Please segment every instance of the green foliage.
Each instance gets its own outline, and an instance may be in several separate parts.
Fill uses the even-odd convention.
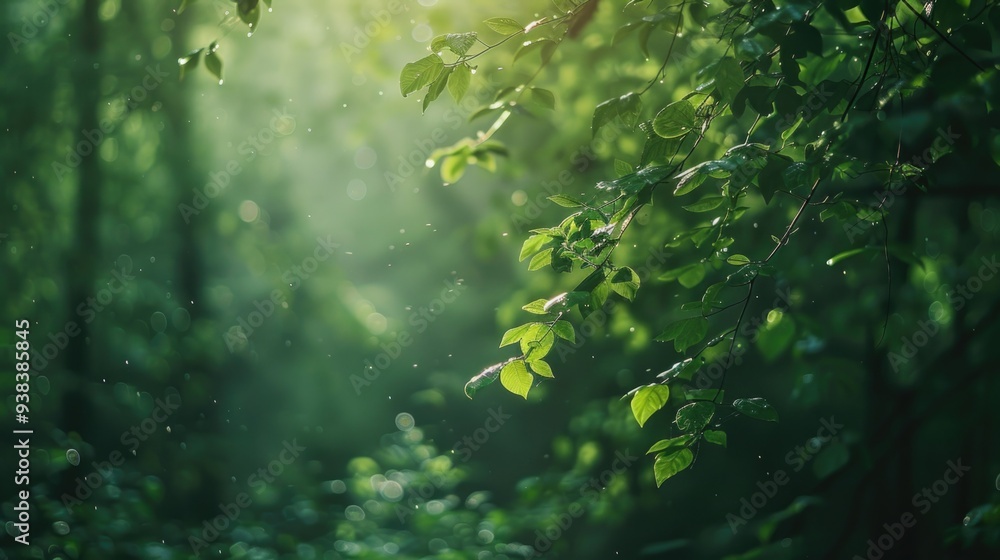
[[[711,316],[722,303],[721,293],[734,289],[746,290],[744,309],[759,278],[776,272],[769,261],[786,242],[803,211],[810,209],[819,181],[831,178],[831,168],[846,160],[833,147],[849,144],[852,130],[832,126],[849,114],[864,123],[866,107],[826,102],[799,133],[805,119],[788,119],[799,110],[800,88],[806,91],[836,74],[836,67],[816,64],[804,69],[796,60],[812,55],[821,56],[829,49],[809,7],[793,5],[776,7],[757,3],[735,3],[711,15],[701,7],[690,15],[709,29],[703,32],[729,44],[736,56],[724,56],[698,71],[700,83],[681,99],[652,103],[655,83],[596,104],[591,126],[593,136],[617,118],[630,129],[639,123],[645,105],[661,106],[650,122],[656,137],[647,137],[644,152],[665,139],[688,143],[684,152],[665,155],[667,164],[633,170],[626,162],[615,162],[619,178],[598,182],[591,201],[559,193],[548,198],[559,206],[575,210],[557,226],[531,230],[518,259],[529,259],[528,270],[550,269],[561,273],[593,269],[572,291],[574,305],[563,305],[559,318],[575,305],[583,316],[602,305],[612,292],[631,302],[638,296],[640,281],[634,269],[612,265],[613,255],[636,213],[651,202],[653,192],[664,183],[672,186],[674,196],[681,197],[712,183],[714,192],[679,207],[696,215],[708,215],[695,226],[675,234],[671,247],[688,240],[699,250],[711,242],[712,252],[658,276],[661,281],[677,280],[684,288],[693,289],[721,263],[739,267],[706,291],[701,301],[681,308],[699,309],[702,315],[671,321],[655,340],[672,343],[676,352],[685,353],[707,338]],[[796,193],[804,202],[783,237],[772,236],[777,246],[760,262],[743,254],[725,254],[736,239],[734,227],[754,204],[749,200],[755,191],[769,205],[779,192]],[[747,138],[778,123],[781,139],[747,142],[723,149],[722,155],[692,164],[692,154],[710,154],[712,149],[698,149],[713,121],[730,119],[730,127],[740,128],[748,114],[756,114]],[[683,19],[681,10],[671,7],[622,26],[612,39],[613,44],[639,29],[642,52],[656,31],[669,33],[670,47],[661,72],[666,68]],[[508,330],[500,345],[519,342],[524,360],[541,359],[552,346],[545,323],[529,323]],[[433,82],[444,65],[434,54],[404,68],[400,83],[405,94],[430,85],[426,99],[436,98]],[[759,334],[759,346],[766,359],[774,360],[791,344],[796,334],[794,322],[781,315]],[[632,397],[633,412],[640,425],[666,404],[666,386],[642,386]],[[710,403],[699,402],[686,405],[678,411],[677,424],[684,431],[702,430],[712,418]],[[465,33],[435,39],[432,49],[451,46],[461,64],[504,44],[494,43],[475,55],[467,55],[474,34]],[[490,18],[485,26],[508,39],[537,25],[560,24],[565,16],[555,16],[525,27],[510,18]],[[778,414],[762,399],[736,399],[731,405],[742,415],[776,422]],[[564,36],[526,41],[515,54],[515,61],[536,48],[557,48]],[[856,208],[841,200],[837,206],[822,209],[821,219],[852,219]],[[539,300],[523,309],[545,315],[551,306]],[[843,25],[854,17],[832,9],[837,24]],[[832,265],[864,248],[848,250],[827,261]],[[517,394],[526,394],[527,381],[517,384]],[[583,2],[566,15],[574,18]],[[521,83],[518,92],[535,91]],[[687,138],[696,129],[703,133],[695,138]],[[542,69],[552,54],[543,55]],[[721,27],[709,22],[733,22]]]
[[[407,64],[403,69],[400,78],[400,91],[405,96],[429,85],[433,84],[426,95],[433,100],[442,90],[448,79],[436,80],[444,71],[445,66],[440,56],[436,54],[432,54],[415,62]]]
[[[696,118],[695,109],[688,100],[680,100],[679,101],[669,104],[660,110],[653,119],[653,130],[660,136],[664,138],[674,138],[682,136],[691,131],[696,125]]]
[[[221,57],[218,53],[219,45],[218,40],[213,40],[209,46],[191,51],[187,54],[177,59],[179,74],[179,79],[183,79],[186,74],[194,70],[198,65],[204,51],[205,69],[217,79],[219,85],[223,85],[222,69],[223,65]],[[236,18],[248,29],[247,37],[251,36],[257,31],[261,13],[261,0],[226,0],[235,3]],[[178,15],[184,12],[195,0],[181,0],[177,10]],[[233,24],[228,18],[218,25],[225,28]],[[270,9],[272,0],[263,0],[264,6]]]
[[[692,464],[694,456],[690,449],[683,449],[672,453],[663,452],[656,456],[653,469],[657,486],[661,486],[665,481],[687,468]]]
[[[632,398],[631,405],[631,409],[634,416],[641,428],[651,416],[666,405],[670,394],[669,387],[662,385],[650,385],[650,386],[639,388]]]
[[[759,398],[750,398],[748,399],[736,399],[733,403],[733,407],[739,412],[748,417],[760,420],[778,422],[778,413],[769,405],[765,399]]]

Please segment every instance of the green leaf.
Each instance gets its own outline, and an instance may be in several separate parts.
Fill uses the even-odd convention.
[[[697,213],[710,211],[716,209],[728,200],[728,197],[724,196],[707,196],[692,204],[681,207],[690,212]]]
[[[791,164],[789,159],[785,157],[773,154],[768,154],[767,158],[767,162],[758,175],[756,179],[756,183],[766,204],[769,204],[774,194],[777,190],[785,188],[784,174]]]
[[[633,173],[634,169],[632,165],[622,160],[616,158],[614,162],[614,168],[616,176],[620,178]]]
[[[243,22],[247,24],[250,29],[250,35],[256,30],[260,15],[259,2],[258,0],[237,0],[237,11],[240,18]]]
[[[548,56],[545,55],[548,50],[549,54],[557,45],[557,43],[551,39],[545,38],[532,41],[526,41],[519,47],[514,56],[514,62],[536,50],[541,49],[543,61],[547,61]]]
[[[690,403],[678,409],[675,420],[678,428],[686,432],[693,432],[701,430],[709,423],[714,415],[715,409],[715,405],[710,402],[700,401],[698,402]]]
[[[553,346],[556,338],[548,324],[541,323],[533,323],[520,339],[520,348],[528,362],[544,358]]]
[[[743,266],[728,276],[725,283],[728,286],[732,287],[745,285],[754,280],[759,272],[759,265],[755,263],[751,263]]]
[[[713,249],[720,250],[728,247],[735,243],[735,239],[731,237],[719,237],[713,244]]]
[[[557,320],[552,326],[552,330],[555,335],[568,341],[574,344],[576,339],[575,334],[575,329],[570,322],[562,320]]]
[[[484,22],[490,29],[503,36],[508,36],[523,31],[524,27],[515,20],[510,18],[498,17],[488,19]]]
[[[673,340],[676,352],[682,352],[701,341],[707,334],[709,323],[706,317],[693,317],[670,323],[661,334],[655,340],[665,342]]]
[[[704,360],[695,360],[689,358],[676,374],[676,378],[678,379],[690,381],[693,377],[701,368],[704,364]]]
[[[442,181],[449,184],[455,183],[461,179],[469,163],[469,154],[464,151],[457,154],[446,157],[441,164],[441,173]]]
[[[877,249],[871,247],[861,247],[842,252],[827,260],[826,263],[829,266],[833,266],[846,259],[863,253],[872,251]]]
[[[477,32],[469,32],[465,33],[451,33],[444,35],[440,35],[434,38],[431,43],[431,50],[436,53],[440,52],[445,48],[447,48],[457,55],[461,56],[465,55],[472,46],[476,44],[477,36]]]
[[[856,207],[847,201],[840,201],[834,205],[823,210],[820,214],[820,219],[824,222],[829,219],[836,218],[842,221],[849,221],[853,222],[858,220],[858,212]]]
[[[710,430],[705,430],[703,434],[705,441],[724,447],[727,447],[727,437],[726,433],[722,431]]]
[[[499,363],[488,367],[468,381],[464,388],[465,393],[470,399],[473,398],[474,394],[483,388],[493,383],[497,378],[504,363]]]
[[[645,121],[638,126],[646,133],[646,137],[640,157],[638,165],[642,167],[654,162],[660,162],[669,161],[682,138],[666,139],[661,137],[655,133],[652,128],[652,121]]]
[[[562,194],[559,194],[546,197],[550,200],[560,206],[568,208],[583,207],[584,203],[573,197]]]
[[[746,98],[753,110],[762,116],[768,116],[774,112],[772,97],[774,92],[771,87],[757,86],[747,86],[740,91],[745,92]]]
[[[678,181],[677,185],[673,193],[674,196],[681,196],[694,190],[706,180],[708,174],[702,174],[695,170],[691,173],[685,172],[677,177]]]
[[[599,104],[595,109],[592,122],[592,135],[596,137],[597,132],[605,125],[617,117],[622,119],[625,125],[631,128],[637,124],[641,109],[641,97],[633,92],[629,92],[617,98],[611,98]]]
[[[426,93],[422,103],[422,112],[425,112],[431,102],[435,101],[445,89],[450,77],[453,72],[453,68],[448,68],[438,75],[438,76],[431,84]],[[468,146],[464,146],[452,154],[456,157],[469,154],[469,150]],[[458,175],[459,178],[464,171],[464,164],[461,169],[453,170],[450,174],[451,176]],[[444,170],[444,162],[442,162],[442,177],[447,173]],[[443,179],[447,182],[452,182],[457,181],[457,178],[453,180]]]
[[[204,47],[190,52],[186,55],[178,58],[179,74],[179,79],[182,81],[187,71],[193,71],[197,66],[200,60]]]
[[[670,392],[668,387],[665,385],[654,384],[649,386],[639,388],[633,397],[631,404],[631,410],[640,427],[644,425],[651,415],[661,409],[668,401]]]
[[[516,360],[509,363],[503,367],[500,373],[500,380],[502,385],[510,392],[521,396],[526,399],[532,384],[533,378],[531,374],[528,370],[523,360]]]
[[[552,370],[549,364],[540,359],[529,362],[529,365],[532,371],[540,376],[550,378],[554,378]]]
[[[684,434],[684,435],[673,438],[658,440],[646,453],[646,455],[657,452],[674,453],[689,446],[694,441],[695,436],[691,434]]]
[[[758,331],[756,346],[764,357],[767,362],[772,362],[788,347],[794,338],[795,332],[795,324],[791,317],[777,310],[772,310],[768,315],[768,321]]]
[[[690,449],[683,449],[675,453],[658,455],[654,463],[654,476],[656,481],[657,487],[661,486],[663,482],[689,467],[693,460],[693,454]]]
[[[523,262],[527,257],[533,255],[542,249],[542,247],[553,239],[550,235],[537,234],[531,236],[524,241],[519,256],[519,262]]]
[[[573,292],[563,293],[558,295],[545,302],[543,307],[546,312],[561,311],[566,311],[576,305],[590,301],[590,293],[585,291],[571,291]]]
[[[751,418],[760,420],[778,422],[778,414],[769,404],[764,398],[751,398],[749,399],[736,399],[733,403],[733,407],[742,414]]]
[[[644,23],[639,32],[638,41],[640,49],[646,59],[650,59],[650,55],[648,45],[649,39],[653,31],[657,27],[654,22]],[[664,14],[653,14],[653,17],[657,17]],[[642,19],[648,21],[649,16],[647,16]]]
[[[500,347],[519,342],[532,326],[541,323],[527,323],[507,330],[502,337]]]
[[[818,30],[807,23],[802,22],[798,22],[791,25],[791,34],[784,38],[781,44],[783,49],[790,49],[795,55],[797,59],[806,56],[806,52],[811,52],[821,57],[823,53],[823,42],[822,35]]]
[[[682,274],[695,267],[701,267],[701,263],[693,263],[669,270],[661,274],[658,278],[658,280],[665,281],[670,281],[677,280]]]
[[[621,267],[614,275],[611,280],[611,288],[612,290],[632,302],[639,288],[640,279],[637,273],[632,269],[628,267]]]
[[[609,181],[601,181],[597,183],[596,188],[600,190],[619,192],[628,195],[637,195],[650,185],[654,185],[662,181],[670,175],[670,170],[665,166],[651,166],[642,169],[634,173]]]
[[[722,302],[718,298],[719,295],[726,286],[724,282],[720,282],[712,285],[707,288],[702,298],[703,308],[703,313],[708,314],[715,306],[721,306]]]
[[[471,69],[467,64],[463,64],[454,68],[448,79],[448,88],[449,92],[456,103],[460,102],[468,90],[471,80]]]
[[[696,115],[695,110],[689,101],[685,100],[681,100],[670,104],[663,108],[653,119],[653,130],[660,136],[664,138],[672,138],[682,136],[691,131],[695,126]]]
[[[531,94],[531,101],[536,104],[546,109],[553,110],[555,107],[555,97],[553,93],[546,89],[535,87],[531,87],[529,90]]]
[[[207,70],[217,78],[220,85],[223,83],[223,74],[222,76],[223,64],[217,52],[219,47],[217,42],[213,41],[210,45],[205,56],[205,65]]]
[[[553,258],[553,248],[547,248],[535,254],[529,263],[528,270],[533,271],[543,268],[551,263]]]
[[[549,313],[544,307],[546,300],[544,299],[538,299],[521,307],[522,309],[530,313],[540,315],[545,315]]]
[[[751,263],[750,259],[744,255],[740,254],[733,254],[726,259],[726,262],[731,265],[738,266],[743,266]]]
[[[734,59],[730,57],[724,57],[716,67],[715,82],[716,87],[720,94],[723,103],[730,103],[736,95],[744,86],[744,73],[739,63]]]
[[[675,363],[672,367],[665,371],[657,374],[657,378],[670,380],[676,377],[680,377],[681,372],[692,364],[694,359],[688,358],[679,362]]]
[[[818,170],[815,165],[803,162],[795,162],[790,164],[783,173],[783,181],[787,189],[793,191],[796,189],[808,189],[818,177]]]
[[[629,34],[636,29],[647,22],[641,21],[634,21],[621,26],[615,33],[612,39],[612,47],[615,46]]]
[[[430,84],[441,74],[444,69],[443,60],[436,54],[432,54],[417,61],[406,64],[401,72],[400,79],[400,88],[401,92],[404,97],[411,93],[420,89]]]
[[[735,51],[738,56],[745,60],[752,61],[761,57],[765,52],[762,46],[756,41],[747,37],[745,37],[735,44]]]
[[[597,269],[580,282],[572,293],[581,292],[585,293],[593,291],[606,281],[606,272],[604,268],[597,268]]]
[[[700,263],[696,263],[683,272],[678,278],[678,282],[684,287],[689,289],[694,287],[701,283],[706,274],[705,267]]]

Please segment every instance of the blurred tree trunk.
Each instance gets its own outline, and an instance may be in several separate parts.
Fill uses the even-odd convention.
[[[95,420],[95,411],[87,392],[87,385],[92,381],[89,343],[90,333],[89,324],[76,313],[77,306],[94,295],[96,265],[95,256],[100,254],[100,241],[98,229],[100,221],[102,175],[100,159],[96,153],[98,146],[91,145],[92,151],[82,158],[75,174],[78,181],[72,244],[66,262],[67,320],[78,325],[81,331],[77,336],[69,337],[64,356],[68,375],[73,386],[63,396],[59,426],[68,433],[75,432],[86,442],[94,442],[99,425]],[[102,32],[98,14],[99,0],[84,0],[79,15],[76,35],[78,46],[77,55],[71,62],[74,99],[78,117],[76,130],[99,130],[98,106],[100,93]],[[78,473],[71,469],[63,471],[61,492],[73,494]],[[75,134],[69,150],[75,150],[80,138]]]
[[[168,123],[166,156],[175,187],[176,203],[168,211],[172,212],[178,252],[176,256],[178,291],[177,296],[179,304],[189,311],[192,328],[203,320],[213,321],[217,330],[220,324],[206,307],[205,293],[206,275],[203,252],[198,240],[204,245],[208,232],[208,224],[214,223],[215,212],[210,207],[186,221],[177,207],[181,204],[192,204],[192,188],[201,188],[203,174],[195,172],[198,167],[191,149],[195,142],[190,133],[191,120],[187,102],[179,88],[172,88],[177,91],[169,96],[177,102],[165,104],[164,109]],[[198,395],[181,393],[185,403],[179,413],[190,433],[195,430],[203,434],[226,434],[225,422],[220,416],[220,406],[214,402],[219,395],[229,394],[227,387],[231,378],[220,367],[207,376],[212,360],[209,352],[213,344],[195,344],[180,353],[173,378],[181,387],[185,373],[202,377],[198,385],[200,391]],[[199,453],[198,459],[204,465],[200,470],[199,490],[195,496],[174,495],[175,511],[191,510],[206,519],[218,515],[217,504],[223,502],[223,489],[229,486],[222,473],[225,463],[226,447],[221,445],[211,445],[204,450],[209,454]],[[182,42],[182,37],[175,37],[175,41]]]

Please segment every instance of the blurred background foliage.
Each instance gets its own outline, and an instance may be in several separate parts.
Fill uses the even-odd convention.
[[[887,555],[900,558],[983,558],[995,553],[1000,538],[995,359],[997,283],[985,281],[960,310],[949,298],[997,249],[996,161],[998,9],[973,0],[941,15],[988,68],[971,74],[953,56],[936,66],[925,97],[905,118],[907,150],[920,153],[939,127],[955,126],[961,136],[953,153],[972,155],[934,168],[943,190],[909,188],[890,209],[892,235],[919,264],[893,261],[890,303],[885,262],[877,250],[828,266],[826,260],[853,246],[840,226],[809,215],[747,312],[767,325],[727,384],[727,394],[766,397],[780,413],[781,423],[730,422],[728,449],[701,447],[694,467],[656,490],[647,447],[672,433],[670,415],[655,415],[641,431],[622,395],[680,359],[671,345],[652,341],[696,292],[656,278],[693,258],[693,247],[661,248],[695,220],[666,192],[639,214],[616,258],[637,269],[644,285],[635,304],[618,303],[577,333],[583,344],[561,347],[551,360],[557,378],[534,386],[527,402],[495,387],[468,401],[461,388],[472,373],[509,355],[496,347],[499,333],[526,320],[521,305],[573,287],[553,271],[529,273],[516,259],[529,229],[558,223],[566,211],[546,200],[546,187],[581,196],[615,175],[615,158],[637,164],[645,135],[616,123],[591,136],[591,116],[597,103],[642,86],[657,74],[670,34],[651,34],[647,58],[632,36],[612,46],[614,32],[647,12],[600,1],[594,18],[532,82],[556,93],[554,110],[520,109],[496,136],[507,152],[446,186],[431,153],[490,127],[492,118],[468,119],[503,87],[521,82],[538,68],[537,56],[511,63],[514,48],[484,56],[465,104],[442,99],[421,115],[422,95],[399,96],[399,71],[441,33],[479,30],[485,17],[530,18],[552,9],[532,1],[489,5],[441,0],[262,4],[252,37],[229,1],[136,3],[113,0],[27,0],[4,3],[0,128],[0,281],[5,369],[14,362],[15,320],[31,321],[31,545],[17,545],[15,486],[3,475],[4,554],[12,558],[504,558],[638,558],[818,558],[861,555],[955,459],[971,468]],[[656,86],[664,105],[698,85],[695,70],[717,60],[725,48],[691,28],[676,47],[683,64],[667,68]],[[754,200],[739,238],[739,253],[766,253],[798,207],[796,199],[777,197],[770,206]],[[896,149],[895,129],[874,112],[852,123],[854,153],[879,160]],[[930,316],[942,327],[898,373],[887,358]],[[871,37],[832,33],[843,53],[833,72],[860,73]],[[733,533],[730,520],[780,469],[790,479]],[[705,153],[742,142],[747,123],[732,118],[706,139]],[[800,463],[790,460],[832,418],[844,429]],[[13,374],[0,376],[1,415],[14,430],[15,383]],[[875,199],[882,179],[852,184],[859,200]],[[176,64],[200,48],[198,69]],[[825,59],[807,54],[804,75]],[[970,13],[980,14],[976,26],[959,26]]]

